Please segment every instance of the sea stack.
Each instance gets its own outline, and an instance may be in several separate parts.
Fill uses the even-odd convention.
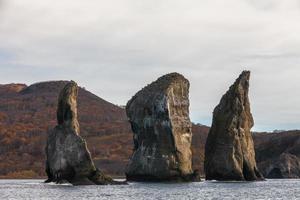
[[[250,105],[248,96],[250,71],[243,71],[239,77],[222,98],[219,104],[214,110],[213,115],[212,127],[209,132],[205,148],[205,166],[206,180],[237,181],[249,181],[262,180],[263,178],[256,165],[254,146],[252,136],[250,130],[253,127],[254,123],[252,115],[250,111]]]
[[[58,124],[49,134],[47,139],[46,154],[47,159],[46,162],[46,172],[48,176],[48,180],[45,182],[52,182],[61,183],[66,181],[72,183],[73,185],[110,184],[115,182],[109,177],[104,175],[100,170],[96,168],[93,162],[89,151],[88,151],[86,143],[84,139],[80,137],[79,132],[80,130],[77,118],[77,102],[78,86],[73,80],[72,82],[67,83],[60,93],[58,98],[57,119]]]
[[[180,74],[176,73],[171,73],[161,77],[157,80],[141,90],[129,100],[126,106],[126,112],[132,127],[134,144],[134,151],[127,167],[126,174],[127,180],[132,181],[192,181],[199,180],[198,175],[192,171],[192,162],[191,141],[192,137],[191,124],[189,116],[189,81]]]

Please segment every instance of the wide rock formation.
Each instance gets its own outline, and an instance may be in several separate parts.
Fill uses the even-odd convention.
[[[252,137],[250,130],[254,124],[253,118],[250,109],[250,105],[248,95],[250,72],[248,71],[243,71],[239,77],[222,98],[218,106],[214,109],[212,126],[209,132],[205,148],[205,171],[207,180],[220,180],[227,181],[231,180],[242,181],[251,181],[264,179],[258,170],[256,164],[254,146]]]
[[[177,73],[172,73],[161,77],[156,81],[147,86],[137,93],[126,105],[126,111],[134,133],[133,139],[134,141],[134,151],[126,171],[127,180],[140,181],[185,181],[198,180],[197,174],[192,171],[192,154],[191,149],[192,129],[192,125],[189,118],[189,81],[181,75]]]
[[[91,158],[90,152],[88,151],[86,143],[79,135],[79,124],[77,118],[77,99],[78,87],[75,82],[71,81],[63,88],[59,96],[57,112],[57,119],[58,125],[50,133],[47,138],[46,155],[47,159],[46,164],[46,172],[48,176],[48,180],[45,182],[55,182],[59,183],[67,181],[75,185],[90,184],[111,184],[115,182],[110,177],[106,176],[96,168]]]

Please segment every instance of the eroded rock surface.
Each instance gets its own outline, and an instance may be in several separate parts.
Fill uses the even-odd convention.
[[[294,130],[292,131],[285,131],[278,133],[255,133],[253,136],[255,146],[256,156],[257,165],[264,177],[271,179],[272,178],[300,178],[300,130]]]
[[[222,98],[218,106],[214,109],[212,126],[209,132],[205,149],[205,171],[207,180],[219,180],[228,181],[226,180],[247,181],[262,180],[263,178],[256,165],[254,146],[252,137],[250,130],[254,124],[253,118],[250,109],[250,105],[248,95],[250,72],[248,71],[244,71],[230,88]]]
[[[272,161],[267,164],[267,167],[262,167],[262,169],[265,170],[261,172],[266,175],[266,177],[271,179],[290,178],[299,178],[300,170],[300,161],[299,157],[296,156],[291,154],[286,153],[282,153],[279,158],[271,160]]]
[[[127,168],[126,174],[127,180],[142,181],[184,181],[199,180],[192,168],[192,163],[191,140],[192,139],[191,124],[189,117],[189,81],[181,75],[177,73],[172,73],[161,77],[157,80],[144,88],[135,95],[127,104],[126,111],[134,133],[133,139],[134,141],[134,151]]]
[[[59,183],[67,181],[75,185],[90,184],[111,184],[115,182],[110,177],[106,176],[96,168],[91,158],[90,152],[88,150],[85,140],[79,136],[79,124],[77,118],[77,99],[78,87],[75,82],[71,81],[63,88],[59,96],[58,102],[57,117],[58,124],[50,133],[47,139],[46,154],[47,158],[46,165],[46,172],[48,176],[48,180],[45,182],[55,182]]]

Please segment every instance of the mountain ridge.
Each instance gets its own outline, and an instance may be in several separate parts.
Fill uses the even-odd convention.
[[[39,178],[45,176],[45,154],[44,150],[47,132],[56,125],[56,110],[58,94],[67,81],[46,81],[33,84],[28,86],[22,83],[12,84],[0,84],[0,161],[0,178]],[[80,86],[78,97],[78,114],[81,130],[80,135],[86,140],[96,166],[100,168],[106,173],[116,176],[123,176],[125,168],[133,150],[133,134],[124,109],[101,98],[85,89]],[[257,163],[266,177],[271,172],[268,168],[278,168],[278,163],[284,161],[293,164],[297,167],[300,150],[294,142],[300,140],[300,130],[294,130],[292,134],[288,131],[280,133],[253,133]],[[204,175],[203,165],[204,157],[204,149],[207,136],[210,127],[198,124],[193,124],[192,130],[193,134],[192,143],[193,161],[193,170],[199,170],[200,174]],[[300,178],[300,171],[293,170],[287,177]],[[281,169],[286,169],[286,166],[280,164]],[[274,147],[276,151],[271,151]]]

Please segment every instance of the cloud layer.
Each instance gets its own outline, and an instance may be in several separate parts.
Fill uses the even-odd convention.
[[[166,73],[176,71],[185,75],[191,81],[191,117],[193,121],[210,125],[213,109],[228,88],[243,69],[252,70],[251,91],[252,109],[256,124],[254,130],[292,129],[300,128],[300,25],[300,2],[296,0],[230,0],[226,1],[210,0],[205,1],[189,0],[184,1],[178,0],[151,1],[117,0],[104,1],[100,0],[45,0],[41,1],[31,0],[0,0],[0,65],[1,83],[18,82],[32,83],[47,80],[72,79],[104,99],[123,106],[131,96],[145,85]]]

